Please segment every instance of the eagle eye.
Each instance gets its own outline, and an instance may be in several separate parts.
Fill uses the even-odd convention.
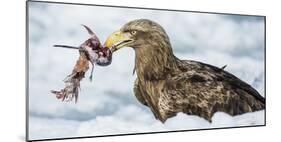
[[[130,33],[132,35],[136,35],[137,31],[135,30],[131,30]]]

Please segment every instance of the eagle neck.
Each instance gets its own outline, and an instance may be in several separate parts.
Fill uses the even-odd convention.
[[[177,67],[176,62],[177,58],[173,54],[171,46],[169,42],[164,44],[159,42],[156,44],[149,44],[143,45],[140,47],[135,48],[135,54],[136,52],[135,61],[135,67],[138,77],[142,79],[149,80],[161,80],[165,79],[169,75],[170,71],[174,70]]]

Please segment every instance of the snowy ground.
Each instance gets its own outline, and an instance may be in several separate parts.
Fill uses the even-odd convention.
[[[133,95],[133,83],[136,76],[132,75],[134,64],[134,51],[128,47],[119,51],[114,55],[112,65],[105,68],[99,67],[95,68],[93,83],[86,78],[81,83],[82,89],[77,105],[73,102],[63,103],[57,100],[54,95],[50,94],[50,89],[58,89],[63,87],[63,78],[70,73],[78,55],[77,51],[53,48],[52,44],[59,44],[78,45],[88,37],[87,33],[79,24],[85,24],[92,28],[98,35],[103,42],[107,35],[121,27],[125,23],[133,19],[146,18],[156,21],[165,28],[170,38],[176,56],[182,59],[190,59],[204,62],[221,67],[227,65],[227,70],[250,84],[264,96],[264,24],[263,18],[257,17],[222,15],[176,12],[144,10],[69,5],[51,4],[29,3],[29,26],[30,30],[29,41],[29,80],[30,84],[29,91],[29,135],[31,139],[53,138],[127,133],[193,129],[256,125],[264,124],[264,111],[254,112],[232,117],[224,113],[219,112],[214,115],[211,123],[197,116],[190,116],[180,113],[163,124],[155,119],[149,109],[141,105]]]

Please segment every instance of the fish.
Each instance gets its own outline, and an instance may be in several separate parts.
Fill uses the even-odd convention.
[[[67,77],[63,80],[64,84],[64,88],[57,91],[58,90],[51,90],[51,93],[55,94],[56,98],[65,101],[69,102],[70,101],[75,100],[75,103],[77,103],[80,89],[80,83],[85,76],[86,73],[89,69],[89,64],[93,65],[91,70],[90,77],[90,81],[92,81],[93,76],[94,66],[96,65],[104,67],[110,65],[112,61],[112,54],[115,50],[116,45],[110,46],[112,47],[107,47],[104,45],[102,45],[99,39],[95,33],[87,26],[86,25],[82,25],[86,30],[89,34],[90,36],[91,37],[86,40],[78,47],[66,45],[54,45],[54,47],[59,47],[71,49],[75,49],[79,51],[79,57],[76,62],[73,69],[71,74],[67,75]]]

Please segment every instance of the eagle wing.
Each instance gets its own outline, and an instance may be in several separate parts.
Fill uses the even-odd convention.
[[[177,62],[178,68],[173,70],[169,70],[166,75],[167,76],[165,80],[153,81],[153,83],[147,80],[140,84],[137,78],[134,89],[136,96],[141,103],[150,107],[156,118],[164,122],[169,118],[175,116],[179,111],[187,114],[200,116],[211,122],[211,119],[214,113],[219,111],[227,113],[231,115],[238,115],[247,112],[251,112],[264,109],[265,105],[265,99],[253,88],[248,84],[221,68],[195,61],[187,60],[178,60]]]

